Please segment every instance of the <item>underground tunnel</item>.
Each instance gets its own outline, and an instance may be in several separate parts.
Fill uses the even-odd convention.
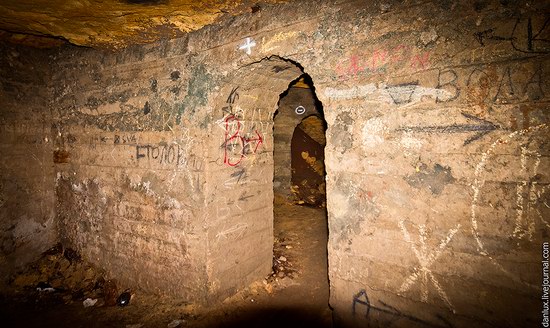
[[[545,1],[322,1],[318,0],[252,1],[50,1],[4,0],[0,5],[0,270],[0,315],[4,327],[228,327],[235,326],[344,327],[527,327],[550,325],[550,205],[549,81],[550,25]]]

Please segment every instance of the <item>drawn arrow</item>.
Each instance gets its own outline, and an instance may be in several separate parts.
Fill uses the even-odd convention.
[[[395,104],[398,105],[403,104],[410,103],[413,94],[418,86],[419,82],[415,81],[411,82],[400,84],[388,86],[385,88]]]
[[[476,132],[473,136],[465,140],[463,146],[467,145],[474,141],[479,139],[490,132],[501,128],[501,127],[487,120],[476,117],[467,113],[461,112],[462,115],[475,123],[467,124],[454,124],[442,126],[416,126],[399,128],[397,131],[417,132],[432,133],[453,133]]]

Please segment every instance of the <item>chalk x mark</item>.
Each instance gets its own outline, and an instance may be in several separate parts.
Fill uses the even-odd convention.
[[[518,137],[527,135],[529,133],[539,132],[542,130],[548,130],[549,127],[545,124],[542,124],[537,126],[527,129],[514,132],[503,138],[500,138],[493,142],[487,151],[482,154],[482,157],[475,170],[475,178],[472,185],[473,195],[471,210],[471,216],[472,232],[476,241],[479,253],[487,258],[509,278],[518,283],[533,289],[538,289],[537,285],[529,283],[521,279],[505,268],[489,253],[481,239],[478,229],[478,211],[477,207],[479,202],[481,190],[485,183],[485,179],[481,176],[481,172],[485,169],[489,156],[495,153],[496,146],[503,144],[507,144],[512,140]],[[530,194],[529,198],[533,196],[542,197],[542,190],[541,193]],[[524,151],[522,150],[522,160],[525,161],[525,168],[526,166],[526,159],[524,159]],[[544,220],[541,221],[548,226],[548,223]],[[523,228],[518,228],[518,234],[522,229]],[[522,211],[516,213],[523,215]],[[523,197],[518,194],[518,198]],[[521,227],[522,220],[519,221]],[[523,170],[523,162],[522,164],[522,172]]]
[[[399,226],[404,236],[405,240],[411,247],[421,267],[415,267],[413,272],[400,287],[399,294],[408,291],[420,278],[421,290],[421,301],[425,303],[428,301],[428,283],[431,282],[436,289],[439,296],[445,303],[450,310],[454,312],[454,308],[444,290],[431,271],[430,268],[435,261],[436,261],[460,228],[460,224],[457,225],[456,228],[450,229],[446,237],[441,240],[437,248],[429,252],[426,243],[426,237],[427,233],[424,225],[419,225],[419,235],[420,249],[417,248],[404,224],[404,221],[400,221]]]

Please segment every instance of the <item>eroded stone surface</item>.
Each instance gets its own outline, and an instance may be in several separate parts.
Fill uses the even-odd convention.
[[[132,0],[76,1],[55,0],[51,1],[8,1],[0,3],[0,29],[17,35],[7,37],[13,41],[31,44],[44,43],[38,39],[29,37],[24,35],[45,36],[67,40],[73,44],[82,46],[121,47],[129,44],[149,42],[163,38],[172,38],[212,23],[225,14],[235,15],[245,12],[261,12],[261,6],[251,1],[228,1],[150,0],[136,1]],[[263,1],[265,3],[282,1]]]

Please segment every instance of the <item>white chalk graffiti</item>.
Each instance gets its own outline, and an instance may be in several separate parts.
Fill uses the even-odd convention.
[[[429,97],[436,99],[445,100],[452,97],[452,94],[446,90],[434,88],[423,87],[416,84],[391,85],[387,85],[383,83],[379,84],[372,84],[361,85],[346,89],[326,88],[324,91],[325,96],[334,100],[344,100],[362,98],[368,102],[385,103],[399,105],[410,104],[414,104],[422,101],[424,97]]]
[[[401,286],[398,293],[403,293],[407,291],[420,279],[420,284],[421,302],[428,302],[428,283],[431,282],[434,286],[439,296],[445,303],[450,310],[455,311],[447,295],[440,284],[436,279],[430,269],[432,265],[440,256],[454,236],[460,229],[460,223],[454,229],[450,229],[446,237],[440,241],[439,245],[434,249],[429,251],[426,242],[427,233],[425,225],[418,225],[419,235],[420,249],[417,248],[404,224],[404,221],[400,221],[399,226],[404,236],[405,240],[411,247],[421,267],[415,267],[414,271],[405,281]]]
[[[516,218],[515,227],[511,237],[521,239],[525,237],[531,242],[535,231],[535,216],[539,218],[541,222],[549,229],[550,226],[543,216],[541,212],[536,206],[541,197],[546,191],[546,186],[540,186],[534,178],[538,173],[538,169],[541,159],[541,154],[536,151],[529,150],[525,147],[521,147],[521,170],[520,174],[527,179],[517,184],[516,191],[517,198],[516,199]],[[528,169],[528,159],[534,156],[534,161],[530,169]],[[533,215],[529,215],[532,211],[536,213]],[[528,197],[523,197],[525,192]],[[525,198],[527,203],[524,207]]]
[[[256,44],[254,40],[253,40],[249,37],[247,37],[245,43],[240,46],[239,49],[242,50],[247,50],[245,51],[249,56],[251,53],[251,48],[255,46],[256,46]]]
[[[230,228],[223,231],[217,233],[215,238],[219,241],[222,236],[225,240],[228,236],[228,235],[235,234],[235,240],[241,238],[244,234],[245,230],[247,229],[248,225],[244,223],[240,223]]]
[[[367,121],[364,125],[362,131],[362,143],[365,148],[374,148],[385,142],[385,134],[389,131],[386,124],[381,118],[372,118]]]
[[[487,226],[486,221],[492,222],[491,218],[498,212],[492,205],[482,198],[482,190],[486,183],[494,183],[490,172],[499,172],[500,168],[506,166],[498,158],[503,154],[512,154],[520,152],[516,160],[521,165],[518,171],[508,171],[505,178],[506,184],[515,183],[515,202],[502,204],[498,206],[508,213],[514,213],[515,218],[499,221],[500,229],[503,233],[501,239],[514,241],[515,250],[510,248],[509,252],[529,252],[537,242],[533,237],[539,237],[534,233],[539,229],[548,231],[550,227],[542,211],[550,207],[546,199],[548,183],[548,158],[541,155],[537,148],[546,144],[544,140],[548,134],[549,127],[544,124],[524,130],[517,131],[496,140],[483,154],[475,170],[475,178],[472,184],[473,196],[471,208],[471,218],[472,232],[477,244],[478,252],[487,258],[510,279],[519,284],[535,289],[537,285],[535,280],[528,281],[514,273],[518,268],[508,268],[512,265],[516,266],[521,264],[508,261],[501,261],[497,255],[498,249],[491,250],[492,243],[484,243],[483,239],[484,233],[483,228]],[[491,209],[490,215],[482,215],[483,208],[489,205]],[[506,192],[507,188],[503,188],[502,192]],[[514,161],[508,161],[505,163],[514,163]],[[484,222],[478,222],[481,218]],[[542,139],[538,143],[537,139]]]

